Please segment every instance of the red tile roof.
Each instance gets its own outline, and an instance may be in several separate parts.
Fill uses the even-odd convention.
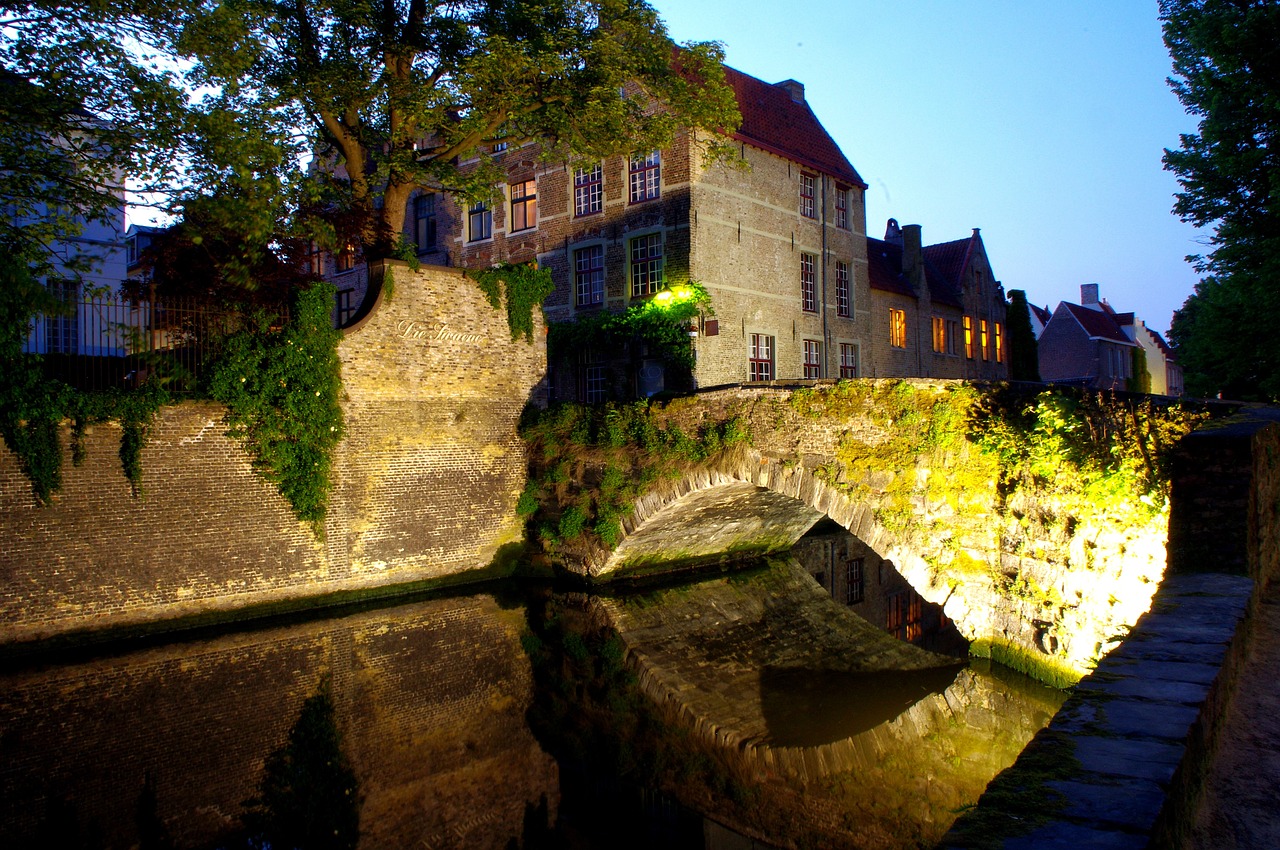
[[[1130,345],[1134,344],[1116,322],[1111,314],[1066,302],[1061,302],[1059,309],[1066,309],[1086,331],[1090,338],[1098,338]]]
[[[1029,308],[1039,320],[1042,325],[1047,325],[1052,315],[1047,306],[1043,308],[1033,304],[1028,304]]]
[[[970,256],[975,235],[968,238],[923,247],[922,252],[925,263],[931,298],[935,302],[962,307],[962,278]]]
[[[916,294],[901,272],[901,247],[881,240],[868,238],[867,243],[869,274],[871,288],[878,290],[916,297]]]
[[[734,91],[742,118],[742,122],[735,139],[810,167],[846,183],[865,189],[867,185],[862,179],[820,123],[806,102],[795,102],[787,88],[777,84],[770,84],[725,65],[726,80]]]

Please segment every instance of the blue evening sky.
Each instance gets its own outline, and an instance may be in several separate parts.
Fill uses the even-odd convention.
[[[922,225],[926,244],[963,238],[979,227],[997,278],[1009,289],[1024,289],[1033,302],[1053,309],[1060,300],[1079,302],[1079,284],[1095,282],[1114,309],[1133,312],[1162,334],[1198,279],[1183,257],[1205,251],[1202,233],[1171,214],[1177,180],[1161,168],[1162,149],[1179,147],[1179,134],[1196,130],[1166,82],[1172,66],[1162,41],[1155,0],[916,0],[910,3],[863,0],[652,0],[676,41],[723,41],[728,65],[772,83],[789,78],[801,81],[815,113],[865,181],[868,235],[882,238],[887,218]]]

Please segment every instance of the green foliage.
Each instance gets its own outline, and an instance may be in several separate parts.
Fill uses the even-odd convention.
[[[601,352],[621,352],[638,343],[647,346],[650,353],[659,356],[671,365],[688,370],[694,368],[693,353],[688,334],[690,323],[701,314],[714,315],[706,289],[699,281],[692,280],[664,290],[650,299],[633,304],[623,312],[605,311],[584,315],[573,320],[552,324],[549,329],[548,356],[553,359],[563,353],[591,349]],[[662,297],[663,292],[680,293]]]
[[[533,329],[532,316],[534,307],[541,309],[543,300],[554,290],[554,283],[550,269],[539,269],[535,263],[523,263],[519,264],[503,263],[487,269],[469,272],[476,280],[493,309],[500,309],[505,296],[508,324],[513,341],[523,335],[527,342],[533,342]]]
[[[229,407],[230,435],[243,440],[261,474],[277,485],[299,518],[320,529],[332,484],[330,476],[334,450],[343,433],[339,363],[336,348],[342,334],[332,328],[333,286],[319,284],[297,293],[289,319],[283,326],[274,326],[272,315],[259,310],[245,329],[227,338],[213,371],[210,384],[211,396]]]
[[[344,752],[329,683],[326,678],[316,693],[306,699],[284,745],[267,756],[264,773],[257,797],[248,802],[243,821],[253,844],[275,850],[353,850],[358,844],[361,800],[355,775]]]
[[[1140,345],[1132,349],[1131,362],[1131,378],[1126,379],[1126,389],[1131,392],[1140,393],[1151,393],[1151,376],[1148,369],[1146,351]]]
[[[1029,307],[1024,290],[1011,290],[1009,294],[1009,305],[1006,318],[1009,340],[1009,378],[1014,381],[1040,381],[1038,362],[1038,344],[1032,326]]]
[[[1174,208],[1183,220],[1213,230],[1210,255],[1189,258],[1205,277],[1175,316],[1170,335],[1184,369],[1188,392],[1204,396],[1218,394],[1248,400],[1280,400],[1280,297],[1274,284],[1280,269],[1280,198],[1275,175],[1280,172],[1280,55],[1274,47],[1280,40],[1280,7],[1270,2],[1246,3],[1229,0],[1161,0],[1160,11],[1165,43],[1173,61],[1173,89],[1189,113],[1198,117],[1197,133],[1181,135],[1181,149],[1165,151],[1165,168],[1175,173],[1182,187]]]
[[[531,526],[545,548],[552,549],[570,542],[590,540],[612,550],[622,538],[621,520],[633,509],[635,498],[662,478],[673,477],[751,440],[746,424],[736,417],[720,423],[709,423],[692,436],[674,424],[663,426],[655,415],[661,408],[645,400],[623,405],[608,403],[596,406],[562,404],[525,417],[521,430],[537,469],[520,500],[522,504],[534,503]],[[597,463],[598,476],[588,477],[584,461]]]

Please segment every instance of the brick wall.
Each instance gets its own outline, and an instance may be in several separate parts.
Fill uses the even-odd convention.
[[[89,429],[87,461],[77,469],[64,457],[64,485],[53,506],[38,507],[12,453],[0,447],[0,643],[30,640],[65,632],[135,624],[293,600],[344,590],[361,590],[452,576],[490,565],[501,546],[522,540],[522,525],[513,510],[525,480],[525,454],[515,426],[525,403],[540,394],[546,359],[539,323],[533,345],[511,340],[503,312],[493,310],[462,271],[425,267],[419,274],[393,264],[394,291],[341,344],[347,436],[338,448],[333,495],[323,541],[296,519],[274,487],[257,475],[241,445],[225,436],[224,409],[211,403],[185,403],[162,410],[142,452],[144,499],[133,499],[118,462],[119,427],[112,422]]]

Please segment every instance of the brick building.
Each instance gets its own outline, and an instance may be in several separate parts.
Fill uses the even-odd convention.
[[[1078,384],[1099,389],[1136,389],[1135,364],[1143,361],[1150,378],[1150,392],[1163,395],[1181,395],[1183,391],[1181,369],[1168,345],[1158,333],[1151,330],[1133,312],[1117,313],[1104,298],[1099,298],[1099,285],[1095,283],[1081,285],[1081,304],[1061,302],[1044,328],[1038,341],[1040,375],[1044,381]],[[1135,356],[1141,350],[1145,356],[1141,361]]]
[[[994,277],[979,231],[975,228],[969,238],[927,246],[923,245],[921,225],[900,226],[895,219],[889,220],[884,241],[867,238],[872,320],[869,377],[928,377],[1002,380],[1007,378],[1006,302],[1002,285]]]
[[[809,108],[802,84],[790,79],[773,85],[726,66],[726,81],[735,93],[743,121],[732,139],[739,147],[741,163],[705,162],[706,138],[693,131],[680,133],[670,148],[592,162],[548,161],[537,144],[487,147],[460,168],[491,157],[507,175],[499,202],[463,207],[449,195],[424,191],[411,200],[404,228],[422,263],[482,268],[501,262],[535,262],[552,271],[556,291],[544,302],[548,320],[553,323],[626,308],[694,280],[703,284],[711,304],[689,328],[694,372],[682,375],[636,340],[604,350],[551,351],[552,397],[588,401],[651,395],[657,391],[759,380],[878,376],[1005,377],[1004,300],[977,231],[968,239],[921,248],[918,226],[907,226],[881,242],[866,237],[864,194],[866,184]],[[327,271],[339,287],[338,321],[355,314],[365,289],[365,271],[350,251],[329,261]],[[943,347],[931,352],[930,338]]]

